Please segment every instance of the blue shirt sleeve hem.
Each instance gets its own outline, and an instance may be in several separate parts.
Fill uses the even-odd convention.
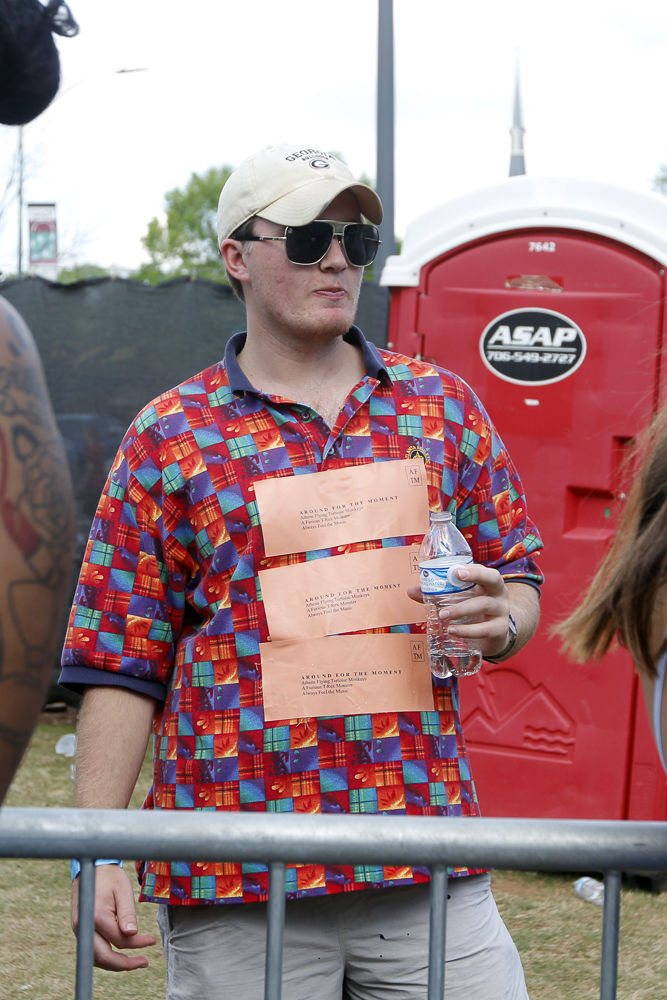
[[[83,666],[64,666],[59,677],[59,684],[67,689],[79,694],[83,693],[84,689],[89,686],[110,686],[121,687],[152,698],[161,703],[165,702],[167,691],[166,686],[159,682],[130,676]]]

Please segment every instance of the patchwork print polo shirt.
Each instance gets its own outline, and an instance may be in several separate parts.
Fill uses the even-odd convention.
[[[264,721],[259,644],[270,638],[257,575],[263,568],[340,555],[334,549],[266,558],[253,484],[265,477],[302,475],[354,465],[419,457],[425,462],[430,508],[452,510],[476,561],[498,569],[508,579],[539,587],[542,577],[533,557],[543,545],[526,509],[521,482],[502,441],[476,395],[463,380],[431,364],[374,348],[354,326],[345,337],[362,351],[366,373],[350,393],[333,428],[304,404],[255,391],[236,361],[246,336],[239,333],[228,342],[224,360],[160,396],[141,411],[125,436],[111,470],[94,519],[70,617],[60,683],[80,690],[88,685],[119,685],[155,698],[158,706],[154,727],[154,774],[144,808],[165,809],[453,816],[477,816],[479,810],[460,721],[456,679],[433,679],[434,710]],[[141,865],[142,899],[175,904],[240,903],[267,899],[269,875],[263,865],[234,863],[167,863],[148,860]],[[390,866],[325,866],[311,863],[287,868],[288,898],[428,881],[427,870]],[[372,540],[345,547],[345,552],[419,543],[419,537]],[[423,623],[372,630],[423,633]]]

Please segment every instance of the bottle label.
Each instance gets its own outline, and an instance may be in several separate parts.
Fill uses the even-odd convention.
[[[420,562],[419,566],[421,591],[425,595],[435,595],[458,594],[473,588],[474,584],[468,581],[461,580],[456,573],[456,568],[473,563],[472,557],[466,555],[441,557]]]

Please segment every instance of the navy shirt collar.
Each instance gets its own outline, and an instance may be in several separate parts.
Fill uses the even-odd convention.
[[[353,325],[344,336],[344,340],[356,346],[361,350],[366,371],[369,376],[385,384],[389,384],[390,378],[385,364],[377,347],[366,339],[361,330]],[[248,380],[240,367],[237,357],[245,344],[247,333],[241,332],[233,335],[228,341],[225,349],[224,360],[224,365],[228,375],[230,388],[234,393],[241,392],[253,392],[257,391]]]

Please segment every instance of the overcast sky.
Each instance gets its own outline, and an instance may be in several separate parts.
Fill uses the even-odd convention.
[[[354,172],[375,176],[377,0],[342,0],[326,4],[313,0],[188,0],[70,0],[81,30],[75,39],[58,39],[63,76],[59,97],[43,115],[24,129],[25,168],[24,201],[56,202],[62,265],[90,262],[122,271],[137,266],[145,257],[140,241],[151,218],[162,213],[165,192],[186,183],[192,172],[237,162],[256,149],[280,140],[342,152]],[[535,175],[592,178],[648,192],[661,163],[667,162],[667,17],[662,0],[560,0],[559,4],[491,0],[394,0],[396,122],[395,221],[399,237],[411,220],[459,194],[502,181],[508,172],[516,56],[520,56],[527,173]],[[16,272],[18,226],[15,200],[10,192],[0,219],[0,271]],[[17,147],[17,128],[0,127],[0,195],[10,177]]]

